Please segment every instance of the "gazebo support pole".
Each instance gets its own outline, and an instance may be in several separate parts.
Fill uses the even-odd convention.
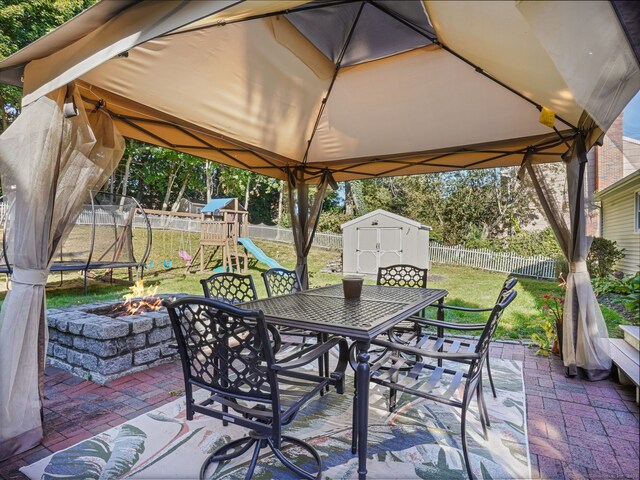
[[[308,250],[304,248],[307,243],[311,243],[316,229],[311,233],[311,240],[309,237],[309,227],[308,223],[309,219],[309,187],[302,179],[296,187],[298,202],[298,207],[297,211],[298,219],[303,240],[303,247],[300,251],[297,251],[296,269],[301,280],[303,288],[306,290],[309,286],[307,258]]]
[[[309,185],[305,183],[305,168],[289,169],[288,176],[288,191],[291,220],[297,259],[296,264],[296,270],[300,278],[302,288],[306,290],[309,286],[309,279],[307,257],[313,242],[327,187],[329,183],[335,184],[329,172],[324,172],[311,202],[311,198]]]

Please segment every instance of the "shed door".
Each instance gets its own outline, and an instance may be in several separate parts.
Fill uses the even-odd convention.
[[[387,228],[366,227],[362,228],[357,228],[357,246],[356,250],[357,262],[357,273],[376,274],[380,266],[386,266],[401,263],[402,259],[402,251],[403,229],[395,227]]]
[[[402,252],[403,230],[402,228],[379,228],[379,260],[378,267],[384,267],[401,263],[402,263]]]
[[[357,267],[357,273],[368,273],[373,274],[377,273],[378,265],[378,244],[379,228],[372,228],[366,227],[364,228],[357,228],[357,245],[356,249]]]

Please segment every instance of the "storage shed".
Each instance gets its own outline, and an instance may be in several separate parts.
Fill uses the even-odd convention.
[[[343,273],[376,274],[379,267],[400,264],[409,264],[424,268],[430,267],[429,248],[429,232],[432,228],[418,222],[384,210],[378,209],[348,222],[342,225],[343,235]]]

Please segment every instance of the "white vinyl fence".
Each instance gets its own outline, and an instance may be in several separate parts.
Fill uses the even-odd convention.
[[[292,229],[276,226],[269,226],[262,224],[254,225],[250,224],[248,229],[249,237],[254,238],[269,240],[286,243],[294,243]],[[314,239],[313,245],[318,247],[332,249],[342,250],[343,245],[342,240],[342,234],[316,232]]]
[[[496,252],[486,249],[467,249],[461,246],[446,246],[438,244],[432,241],[430,245],[431,262],[455,265],[460,265],[487,270],[546,279],[555,279],[557,274],[556,259],[540,256],[523,257],[512,253],[504,253]]]
[[[147,214],[152,230],[171,230],[200,233],[200,218],[180,217],[161,215]],[[270,226],[263,224],[250,224],[248,228],[248,236],[253,239],[261,239],[293,244],[293,234],[291,229],[277,226]],[[342,250],[342,234],[317,232],[314,239],[314,246],[324,248]],[[96,225],[113,225],[112,213],[104,211],[97,207],[96,212]],[[79,216],[77,223],[88,225],[92,223],[92,212],[86,209]],[[134,218],[134,228],[147,228],[142,214],[137,214]]]
[[[498,272],[508,273],[545,279],[555,279],[557,275],[557,263],[555,259],[542,256],[525,257],[510,253],[495,252],[487,249],[468,249],[461,246],[446,246],[430,241],[430,262],[454,265],[458,265]],[[178,217],[148,214],[147,216],[153,230],[172,230],[196,233],[200,231],[200,218]],[[259,224],[249,226],[248,234],[250,238],[267,240],[293,244],[293,231],[289,228]],[[315,236],[314,246],[331,249],[342,250],[343,246],[342,234],[317,232]],[[96,225],[113,225],[112,213],[101,210],[98,206],[96,210]],[[78,224],[92,224],[92,215],[90,211],[84,210],[78,220]],[[139,228],[147,227],[142,214],[136,214],[134,221],[134,227]],[[0,218],[2,218],[4,204],[0,201]]]

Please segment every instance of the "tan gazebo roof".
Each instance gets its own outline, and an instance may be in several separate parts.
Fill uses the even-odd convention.
[[[24,83],[24,104],[74,80],[87,104],[108,109],[123,135],[275,177],[286,178],[287,167],[305,166],[306,181],[317,180],[322,170],[329,169],[336,181],[377,176],[414,174],[459,169],[519,165],[527,149],[539,152],[535,161],[556,161],[565,153],[578,127],[590,130],[591,145],[640,87],[639,67],[612,2],[597,2],[313,1],[242,1],[199,2],[111,0],[97,4],[58,29],[0,63],[0,76],[5,82]],[[555,113],[555,128],[539,123],[541,107]]]

